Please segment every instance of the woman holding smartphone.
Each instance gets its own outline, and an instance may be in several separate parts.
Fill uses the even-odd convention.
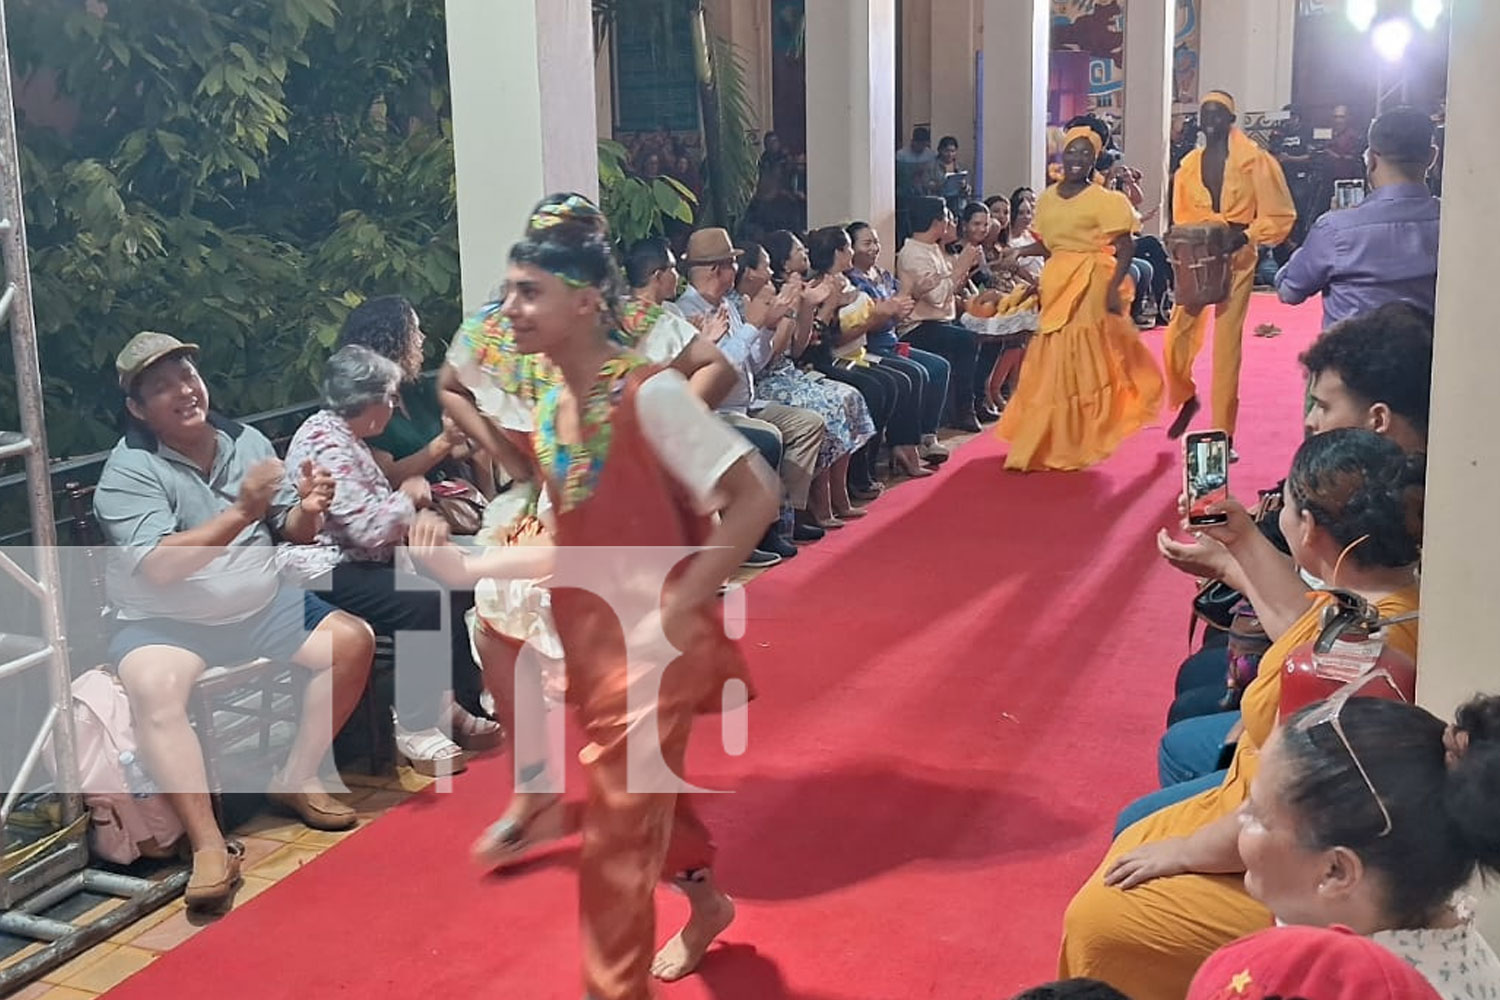
[[[1019,471],[1083,469],[1106,459],[1125,438],[1158,417],[1162,388],[1162,375],[1125,310],[1122,286],[1130,267],[1137,216],[1126,196],[1090,182],[1102,142],[1092,129],[1079,125],[1064,134],[1063,178],[1038,198],[1034,227],[1039,242],[1033,252],[1047,257],[1039,281],[1041,320],[1021,368],[1017,387],[997,428],[998,435],[1012,444],[1004,467]]]
[[[508,547],[470,560],[444,543],[444,526],[429,520],[413,530],[413,547],[446,580],[459,583],[489,576],[537,577],[553,553],[556,571],[574,585],[553,584],[551,610],[565,655],[569,701],[577,710],[589,742],[580,755],[589,782],[579,871],[585,988],[590,1000],[648,1000],[652,977],[670,981],[688,974],[734,915],[733,903],[713,884],[713,844],[686,795],[677,794],[694,715],[720,707],[736,690],[748,695],[744,657],[724,633],[716,594],[778,513],[773,478],[748,441],[714,418],[677,372],[659,368],[623,350],[614,336],[621,283],[598,208],[580,195],[555,195],[538,204],[522,241],[512,248],[502,308],[516,356],[546,357],[557,381],[537,388],[532,432],[515,441],[545,492],[540,517],[551,522],[554,547]],[[496,854],[517,856],[557,829],[560,795],[517,795],[502,822],[489,832]],[[675,566],[663,586],[648,574],[610,572],[607,551],[623,547],[698,549]],[[684,929],[655,954],[654,888],[662,877],[681,888],[693,911]],[[653,609],[637,622],[618,618],[632,604]]]

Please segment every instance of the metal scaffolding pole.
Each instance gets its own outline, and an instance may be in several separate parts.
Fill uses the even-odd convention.
[[[0,808],[1,833],[50,736],[55,796],[60,805],[59,831],[0,863],[0,931],[48,942],[47,947],[0,972],[0,995],[62,963],[182,891],[188,877],[185,870],[155,882],[87,870],[88,851],[72,713],[71,678],[62,602],[62,576],[57,544],[43,408],[43,394],[30,281],[12,79],[4,0],[0,0],[0,259],[4,272],[0,301],[0,324],[8,323],[14,358],[20,432],[0,432],[0,459],[25,458],[34,569],[28,571],[6,556],[0,568],[23,587],[39,606],[42,636],[29,642],[0,643],[0,683],[35,669],[46,669],[51,704]],[[41,912],[81,891],[125,897],[126,903],[90,924],[77,924],[48,918]]]

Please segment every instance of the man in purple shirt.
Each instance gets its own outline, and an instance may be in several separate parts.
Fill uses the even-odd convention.
[[[1436,157],[1431,119],[1412,108],[1397,108],[1380,115],[1370,126],[1366,163],[1371,192],[1357,208],[1324,213],[1311,227],[1305,241],[1276,276],[1275,285],[1281,301],[1294,305],[1322,292],[1324,329],[1393,301],[1407,302],[1431,314],[1434,306],[1438,251],[1439,200],[1432,196],[1424,180]]]

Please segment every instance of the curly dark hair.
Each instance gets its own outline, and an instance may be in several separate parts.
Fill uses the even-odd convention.
[[[521,240],[512,247],[509,256],[511,263],[533,266],[554,274],[567,275],[567,280],[593,287],[601,293],[605,308],[612,317],[617,317],[620,302],[625,293],[624,280],[609,241],[607,220],[588,200],[579,195],[565,193],[550,195],[539,202]],[[582,204],[589,212],[576,212],[557,208],[575,202]]]
[[[1307,438],[1298,449],[1286,483],[1296,508],[1307,513],[1343,548],[1359,540],[1347,557],[1358,566],[1400,568],[1419,561],[1423,524],[1425,455],[1408,455],[1390,439],[1363,428],[1340,428]]]
[[[351,311],[345,319],[336,342],[335,349],[353,345],[365,347],[393,361],[404,363],[419,330],[414,307],[409,300],[399,295],[388,295],[368,299]]]
[[[1433,317],[1406,303],[1389,303],[1372,311],[1344,321],[1325,331],[1298,359],[1312,378],[1326,371],[1336,372],[1350,394],[1368,407],[1383,402],[1394,413],[1406,419],[1420,434],[1427,434],[1431,397],[1431,377],[1433,358]]]

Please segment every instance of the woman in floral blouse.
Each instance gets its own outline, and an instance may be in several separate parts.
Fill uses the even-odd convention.
[[[444,595],[434,589],[399,588],[393,558],[395,547],[404,541],[417,510],[430,504],[429,484],[421,475],[412,475],[393,490],[366,441],[384,431],[396,407],[403,374],[401,366],[364,346],[346,345],[327,360],[321,385],[324,407],[297,428],[286,457],[295,469],[305,461],[329,470],[338,486],[321,530],[312,545],[289,547],[285,558],[289,570],[305,581],[324,581],[332,604],[366,620],[379,635],[439,630]],[[446,732],[459,731],[473,750],[491,746],[500,739],[498,724],[470,716],[446,695],[456,674],[478,672],[460,629],[460,641],[450,643],[451,669],[429,677],[406,676],[396,685],[397,751],[417,772],[431,776],[464,771],[464,754]],[[422,658],[417,663],[441,663],[442,655]]]
[[[1479,874],[1491,877],[1500,871],[1500,697],[1479,697],[1460,708],[1451,726],[1412,704],[1369,697],[1351,697],[1352,687],[1292,717],[1265,748],[1244,814],[1238,847],[1246,866],[1245,887],[1283,923],[1345,926],[1370,937],[1413,964],[1446,1000],[1495,1000],[1500,997],[1500,961],[1475,927],[1470,902],[1457,894]],[[1365,691],[1389,686],[1377,676]]]

